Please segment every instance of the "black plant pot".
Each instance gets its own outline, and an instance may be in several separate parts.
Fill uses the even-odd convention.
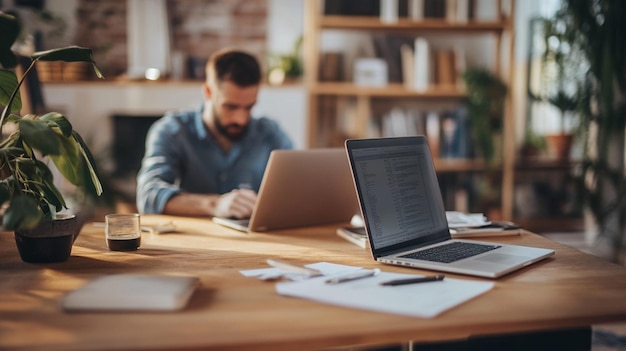
[[[37,263],[48,263],[63,262],[67,260],[71,253],[72,246],[79,233],[80,226],[75,215],[68,215],[52,220],[44,220],[35,228],[28,230],[16,231],[14,232],[16,244],[21,258],[24,262]]]

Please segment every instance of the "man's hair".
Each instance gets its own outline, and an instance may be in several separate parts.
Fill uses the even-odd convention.
[[[209,59],[206,66],[206,75],[208,83],[214,83],[219,86],[223,81],[230,81],[241,87],[245,87],[255,85],[259,85],[261,81],[261,68],[256,58],[250,54],[242,51],[230,49],[225,49],[214,53]]]

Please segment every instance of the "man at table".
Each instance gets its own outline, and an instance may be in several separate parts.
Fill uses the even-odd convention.
[[[146,139],[146,151],[137,179],[137,206],[140,213],[157,213],[175,215],[246,218],[250,216],[270,153],[273,149],[292,149],[293,145],[291,140],[275,121],[265,118],[252,118],[251,111],[256,102],[262,75],[258,61],[248,53],[235,50],[222,50],[212,55],[206,65],[206,81],[203,87],[205,100],[203,106],[198,110],[166,115],[151,126]]]

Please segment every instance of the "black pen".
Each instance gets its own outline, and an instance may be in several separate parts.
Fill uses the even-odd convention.
[[[443,280],[445,276],[443,275],[436,275],[434,276],[421,277],[415,278],[401,279],[382,282],[381,281],[380,285],[388,286],[392,286],[412,284],[428,282],[442,281]]]

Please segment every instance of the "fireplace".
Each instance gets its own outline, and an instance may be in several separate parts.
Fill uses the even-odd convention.
[[[141,165],[141,161],[145,152],[145,139],[150,126],[163,115],[159,115],[147,114],[143,115],[135,114],[116,114],[112,116],[113,124],[113,141],[114,139],[112,154],[115,167],[113,173],[113,178],[134,178],[139,170]]]

